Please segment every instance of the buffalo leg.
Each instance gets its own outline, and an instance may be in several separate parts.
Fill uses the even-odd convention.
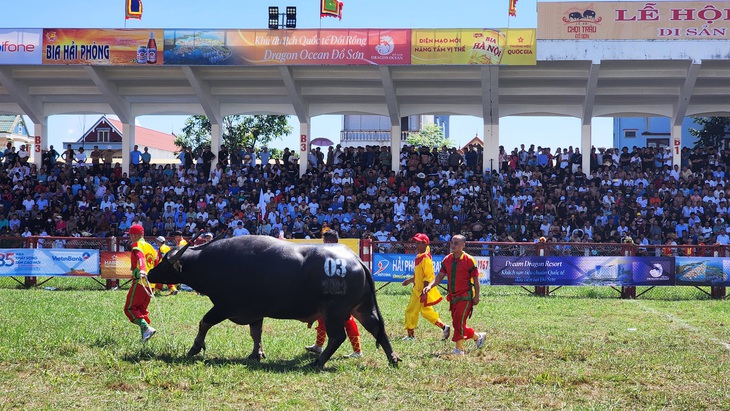
[[[249,324],[250,330],[250,335],[254,342],[253,352],[248,356],[248,359],[258,361],[262,359],[266,358],[263,347],[261,342],[262,330],[263,318]]]
[[[334,353],[346,339],[346,334],[344,328],[344,323],[347,318],[340,315],[328,316],[326,315],[324,320],[328,338],[327,344],[320,356],[314,363],[315,366],[319,368],[323,367],[325,363],[329,360]]]
[[[381,345],[391,365],[396,366],[402,360],[394,352],[385,330],[384,324],[375,308],[362,310],[363,307],[358,307],[353,313],[353,315],[361,324],[376,340],[378,345]]]
[[[200,321],[198,333],[190,350],[187,355],[192,356],[199,354],[201,350],[206,350],[205,340],[208,330],[215,325],[218,324],[227,318],[222,311],[214,306],[208,311]]]

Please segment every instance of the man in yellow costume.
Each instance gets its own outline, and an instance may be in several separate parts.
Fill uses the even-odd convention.
[[[451,327],[443,323],[439,318],[439,314],[434,310],[433,306],[441,301],[442,297],[437,287],[431,288],[424,298],[422,296],[422,291],[424,287],[434,280],[434,271],[433,262],[429,246],[430,242],[429,238],[426,234],[418,233],[412,239],[416,244],[418,254],[415,259],[414,276],[403,281],[402,286],[413,284],[413,288],[408,305],[405,311],[405,327],[408,335],[402,340],[413,340],[415,337],[414,332],[419,320],[419,313],[428,321],[441,329],[443,336],[443,340],[449,339]]]

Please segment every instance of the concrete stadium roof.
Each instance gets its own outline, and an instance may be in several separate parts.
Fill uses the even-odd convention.
[[[584,41],[542,40],[538,43],[538,62],[536,66],[270,66],[248,67],[211,66],[160,66],[0,66],[0,113],[28,115],[35,123],[42,123],[44,117],[62,114],[115,114],[125,123],[133,122],[134,117],[145,115],[182,115],[205,114],[214,120],[231,114],[276,114],[297,115],[301,122],[312,116],[331,114],[374,114],[390,116],[394,125],[401,116],[420,114],[468,115],[492,119],[507,116],[568,116],[586,119],[593,117],[648,116],[730,115],[730,63],[725,41],[664,42],[652,41]]]

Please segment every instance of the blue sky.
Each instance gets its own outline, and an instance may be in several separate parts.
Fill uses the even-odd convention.
[[[517,0],[517,17],[508,17],[508,0],[455,1],[439,0],[343,0],[343,20],[332,18],[319,19],[319,0],[144,0],[143,20],[124,20],[124,0],[25,0],[3,2],[4,28],[227,28],[231,29],[266,28],[269,6],[297,6],[297,28],[409,28],[536,27],[536,0]],[[542,117],[505,117],[500,120],[500,142],[508,149],[524,144],[552,141],[554,147],[580,146],[580,120],[576,118]],[[53,116],[49,118],[49,142],[59,148],[64,141],[74,141],[99,118],[95,116]],[[473,117],[456,116],[451,119],[450,138],[461,146],[477,134],[481,137],[483,133],[482,119]],[[327,137],[338,142],[342,116],[320,116],[312,119],[311,137]],[[165,132],[180,132],[186,116],[144,116],[136,119],[139,125]],[[596,118],[593,122],[593,141],[596,146],[610,146],[612,139],[612,121],[606,118]],[[297,146],[298,120],[293,116],[290,121],[294,128],[292,135],[272,144],[279,148]]]

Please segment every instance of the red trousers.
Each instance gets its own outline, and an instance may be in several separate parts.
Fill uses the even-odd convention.
[[[475,334],[475,330],[467,326],[466,321],[471,314],[473,305],[471,300],[460,300],[458,301],[452,301],[450,305],[450,310],[452,318],[453,330],[452,340],[454,342],[467,339],[472,339]]]
[[[150,301],[150,297],[145,289],[145,286],[141,284],[138,280],[133,280],[126,299],[124,311],[129,320],[134,323],[136,320],[143,319],[149,324],[150,323],[148,307]]]
[[[354,318],[351,316],[344,322],[344,327],[348,338],[355,337],[359,337],[359,330],[356,323]],[[326,338],[326,328],[321,318],[317,320],[316,332],[317,330],[317,335],[315,344],[320,347],[324,345]]]

